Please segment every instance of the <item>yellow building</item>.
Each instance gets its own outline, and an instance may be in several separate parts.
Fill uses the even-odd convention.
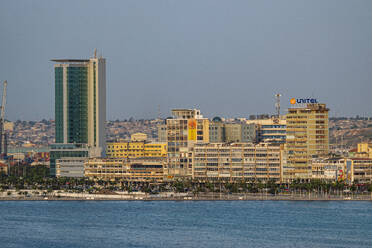
[[[117,142],[107,143],[106,154],[106,158],[128,158],[149,157],[167,157],[167,143],[147,143],[144,141],[131,141],[129,142]]]
[[[294,179],[303,179],[307,180],[312,178],[312,171],[311,160],[314,158],[327,156],[329,152],[329,148],[328,109],[325,104],[311,103],[304,106],[289,108],[286,117],[286,164],[283,165],[283,177],[285,181],[290,181]]]
[[[360,157],[372,158],[372,143],[359,143],[357,146],[357,154],[358,152],[357,156]]]
[[[201,115],[200,110],[192,109],[175,109],[171,111],[174,118],[166,120],[166,130],[168,149],[168,165],[166,169],[166,173],[171,178],[178,177],[192,176],[191,149],[196,143],[209,143],[209,120]]]

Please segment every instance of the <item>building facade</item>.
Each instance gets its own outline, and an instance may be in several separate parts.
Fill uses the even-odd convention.
[[[56,176],[56,160],[66,157],[71,158],[89,156],[92,154],[95,156],[104,156],[106,144],[105,130],[106,114],[106,61],[103,57],[97,58],[95,53],[94,58],[88,59],[54,59],[55,83],[55,145],[51,146],[50,157],[51,155],[50,168],[51,176]],[[73,151],[74,147],[77,151]]]
[[[192,172],[191,155],[190,151],[194,144],[199,143],[204,143],[209,142],[209,120],[200,114],[200,110],[192,109],[176,109],[172,111],[173,118],[166,120],[167,141],[168,157],[168,162],[165,172],[169,178],[191,176]]]
[[[89,159],[85,164],[85,171],[84,169],[85,176],[91,179],[114,180],[120,180],[138,182],[153,182],[151,181],[162,182],[164,179],[164,169],[166,162],[166,158],[158,158],[136,158],[128,159],[95,158]]]
[[[157,141],[161,143],[166,143],[167,141],[167,133],[166,128],[167,128],[166,124],[159,124],[158,127],[158,137]]]
[[[312,164],[312,179],[318,179],[318,180],[334,182],[340,180],[345,180],[346,178],[345,165],[345,159],[343,158],[316,158],[318,159],[313,159]]]
[[[325,104],[307,104],[304,106],[289,108],[286,117],[286,163],[283,167],[283,176],[286,180],[301,179],[307,180],[312,178],[312,159],[320,157],[327,157],[329,150],[328,114],[329,110]]]
[[[345,167],[347,178],[346,177],[347,182],[352,183],[352,182],[361,184],[368,183],[372,183],[372,159],[370,158],[363,158],[357,157],[359,158],[349,158],[345,159]]]
[[[89,158],[85,157],[62,157],[64,158],[56,159],[56,177],[69,177],[80,178],[84,177],[84,164],[87,160]]]
[[[244,180],[253,182],[258,181],[266,182],[271,180],[279,183],[281,180],[281,153],[282,145],[265,143],[256,144],[250,143],[234,143],[230,144],[226,143],[211,143],[209,144],[196,144],[193,149],[192,155],[193,167],[193,179],[205,181],[211,180],[228,181],[233,181]]]
[[[372,143],[360,143],[357,145],[357,149],[358,157],[363,157],[372,158]]]
[[[224,123],[221,121],[211,121],[209,125],[209,142],[212,143],[222,143],[226,140],[225,135],[225,123]]]
[[[108,158],[129,158],[150,157],[167,157],[167,143],[148,143],[145,141],[129,141],[127,142],[115,142],[107,143],[106,156]]]
[[[256,128],[255,124],[237,123],[211,122],[209,126],[209,142],[212,143],[246,142],[255,142],[256,138]]]
[[[57,59],[51,60],[57,63],[54,65],[55,77],[55,143],[74,143],[87,144],[92,147],[100,147],[104,153],[105,143],[106,100],[106,59],[95,57],[87,60],[81,59]]]
[[[256,125],[256,138],[257,142],[265,142],[278,143],[282,144],[286,142],[286,122],[285,118],[281,117],[282,118],[273,118],[263,119],[247,120],[246,123],[248,124],[252,124]]]
[[[70,160],[70,163],[73,158],[83,159],[91,157],[99,157],[101,154],[101,149],[92,147],[86,144],[65,144],[61,143],[61,144],[56,143],[49,146],[50,150],[50,174],[53,176],[57,176],[57,161],[61,159],[64,160]],[[81,170],[84,168],[83,163],[79,163],[76,161],[74,167],[78,170],[79,165]],[[72,173],[71,176],[73,177],[75,173]],[[66,173],[64,176],[69,177]],[[65,174],[68,170],[64,170]]]

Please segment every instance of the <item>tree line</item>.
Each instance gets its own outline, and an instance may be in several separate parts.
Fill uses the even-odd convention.
[[[11,167],[9,175],[3,174],[0,175],[0,190],[4,191],[9,189],[20,190],[39,190],[50,191],[57,190],[75,192],[83,192],[92,193],[120,191],[135,192],[142,192],[155,194],[163,192],[191,193],[195,195],[205,193],[225,193],[223,194],[235,193],[290,194],[288,193],[303,194],[307,193],[324,194],[359,193],[372,192],[372,184],[360,184],[356,182],[348,184],[344,181],[338,181],[334,182],[318,180],[303,181],[301,180],[295,180],[291,183],[277,183],[273,181],[264,182],[258,181],[248,181],[244,180],[231,182],[221,181],[201,181],[189,179],[177,179],[172,181],[162,182],[151,181],[147,182],[140,182],[126,181],[118,179],[111,181],[107,181],[99,179],[92,180],[87,178],[67,178],[65,177],[57,178],[49,176],[49,168],[46,166],[33,166],[17,165]]]

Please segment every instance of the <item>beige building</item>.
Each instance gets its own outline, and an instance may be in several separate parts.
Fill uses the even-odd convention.
[[[276,118],[263,119],[247,120],[246,121],[247,124],[256,124],[257,136],[256,138],[258,142],[264,142],[281,143],[285,143],[286,137],[286,121],[285,117],[281,117],[280,119]]]
[[[338,180],[344,180],[346,179],[345,168],[345,159],[343,158],[327,158],[321,159],[323,158],[314,159],[312,162],[312,179],[316,179],[334,182]]]
[[[192,172],[191,155],[190,151],[193,146],[198,143],[205,143],[209,142],[209,120],[200,114],[200,110],[192,109],[176,109],[172,111],[173,119],[166,119],[166,126],[168,150],[168,164],[166,170],[166,172],[169,178],[191,176]]]
[[[359,143],[357,146],[357,156],[360,157],[372,158],[372,143]]]
[[[165,124],[159,124],[158,127],[158,137],[157,141],[161,143],[166,143],[167,141],[167,125]]]
[[[14,129],[14,123],[13,122],[5,121],[4,124],[4,130],[9,131],[13,131]]]
[[[233,142],[237,143],[242,142],[247,142],[251,143],[256,141],[256,129],[254,124],[238,123],[224,123],[220,121],[214,121],[209,123],[209,143],[225,143]]]
[[[326,157],[329,152],[329,141],[328,118],[328,114],[329,110],[325,104],[307,104],[304,106],[289,108],[286,118],[286,164],[283,165],[283,177],[285,181],[290,181],[294,179],[302,179],[307,180],[312,178],[312,168],[311,163],[313,158],[322,157]]]
[[[81,157],[62,157],[64,158],[56,159],[56,177],[70,177],[79,178],[84,177],[84,164],[87,160],[87,158]]]
[[[281,147],[284,145],[264,143],[257,144],[249,143],[234,143],[230,144],[224,143],[211,143],[209,144],[196,144],[193,149],[192,155],[193,172],[193,179],[204,180],[210,180],[233,181],[241,180],[254,181],[267,181],[272,180],[276,182],[281,182]]]
[[[117,179],[118,180],[130,181],[139,182],[148,182],[155,181],[160,182],[164,180],[164,167],[166,163],[166,158],[158,158],[143,158],[121,159],[109,159],[97,158],[89,159],[84,165],[84,173],[85,177],[92,179],[113,180]]]
[[[130,141],[126,142],[113,142],[107,143],[106,154],[106,158],[130,158],[151,157],[167,157],[167,143],[148,143],[145,141]]]
[[[143,133],[135,133],[131,135],[131,141],[146,141],[147,139],[147,135]]]
[[[347,178],[346,178],[348,182],[365,183],[372,183],[372,158],[349,158],[345,159],[345,168],[347,176]]]

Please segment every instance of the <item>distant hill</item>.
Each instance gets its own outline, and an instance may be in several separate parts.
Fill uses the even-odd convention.
[[[372,117],[370,121],[369,118],[339,118],[337,119],[331,118],[329,122],[330,138],[330,144],[340,144],[342,143],[345,147],[350,148],[355,148],[357,145],[357,143],[364,142],[372,142]]]

